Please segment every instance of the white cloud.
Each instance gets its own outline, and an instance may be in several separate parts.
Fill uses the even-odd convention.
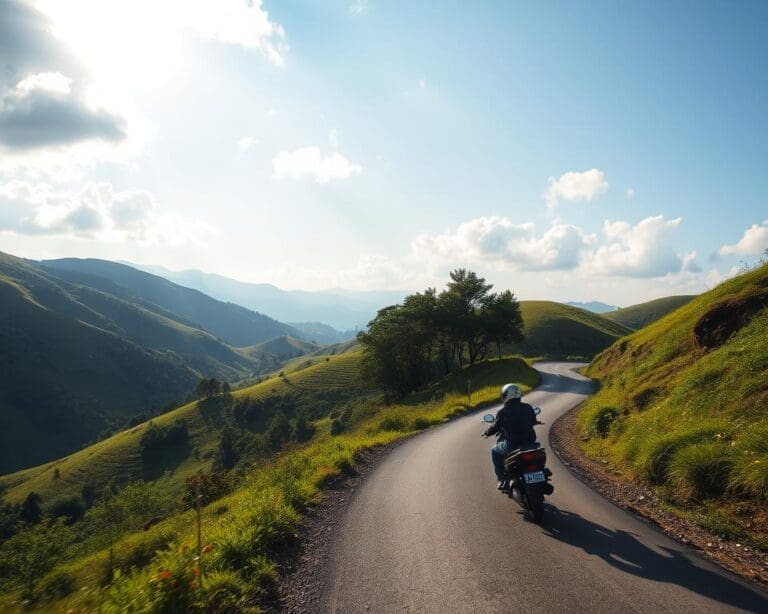
[[[237,141],[237,147],[239,151],[243,153],[249,150],[259,143],[258,139],[252,136],[248,136],[242,138]]]
[[[681,272],[684,268],[692,272],[697,266],[690,255],[682,256],[674,249],[672,239],[675,232],[681,223],[683,218],[667,220],[661,215],[645,218],[634,226],[625,221],[604,222],[603,233],[606,239],[605,244],[599,247],[585,264],[587,272],[598,275],[637,277],[657,277]]]
[[[736,243],[732,245],[724,245],[718,250],[718,254],[722,256],[734,255],[745,256],[754,256],[762,254],[765,249],[768,249],[768,219],[759,224],[754,224],[746,230],[740,240]]]
[[[543,196],[547,205],[551,208],[555,207],[560,200],[575,201],[590,201],[606,191],[609,185],[602,170],[594,168],[583,172],[567,172],[556,179],[552,177],[548,178],[549,185]]]
[[[631,187],[629,187],[625,190],[625,194],[628,199],[632,199],[635,197],[636,193],[635,189]]]
[[[354,15],[359,15],[363,13],[368,9],[369,5],[368,0],[354,0],[349,6],[349,11]]]
[[[324,183],[334,180],[346,179],[363,171],[361,165],[353,163],[340,153],[336,152],[324,156],[320,149],[314,146],[300,148],[293,151],[281,151],[273,158],[273,169],[276,178],[289,178],[298,179],[306,177],[312,178],[318,183]]]
[[[46,184],[34,184],[24,181],[14,180],[0,186],[0,231],[10,231],[18,234],[71,236],[85,238],[97,238],[109,241],[135,241],[145,243],[163,243],[173,245],[196,239],[207,230],[202,224],[191,223],[176,215],[157,215],[155,202],[149,193],[137,190],[116,192],[110,183],[90,183],[77,192],[61,192]]]
[[[493,216],[477,218],[462,224],[452,233],[436,235],[424,234],[417,237],[412,241],[411,250],[414,257],[433,261],[437,260],[452,264],[475,263],[491,263],[516,270],[528,271],[568,269],[576,268],[584,251],[594,239],[575,226],[564,224],[554,224],[540,236],[536,236],[534,225],[530,223],[516,224],[504,217]]]

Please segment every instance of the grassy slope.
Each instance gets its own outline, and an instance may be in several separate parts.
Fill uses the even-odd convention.
[[[652,323],[691,301],[695,298],[695,295],[680,295],[666,297],[635,305],[618,309],[614,311],[603,314],[603,317],[623,325],[633,330],[637,330]]]
[[[721,534],[742,535],[748,523],[758,532],[757,543],[768,544],[768,516],[765,504],[768,498],[768,311],[765,307],[725,343],[707,352],[696,348],[693,329],[700,317],[721,301],[768,293],[768,265],[726,282],[616,344],[597,357],[587,373],[601,382],[601,391],[588,402],[578,419],[586,440],[585,447],[589,454],[606,459],[631,479],[640,477],[658,485],[662,494],[677,502],[681,513],[692,514],[695,519]],[[617,415],[611,424],[611,413]]]
[[[321,346],[311,342],[300,339],[287,335],[282,336],[239,349],[244,355],[254,358],[262,356],[270,356],[279,359],[286,360],[320,350]]]
[[[167,459],[163,467],[144,467],[140,452],[140,440],[149,423],[139,425],[63,458],[2,477],[2,481],[8,488],[6,498],[10,501],[20,501],[31,491],[36,491],[45,501],[64,494],[78,494],[87,482],[103,485],[115,480],[122,483],[138,479],[151,479],[169,471],[179,479],[200,469],[208,469],[211,464],[210,455],[218,443],[222,422],[214,404],[195,401],[153,419],[154,424],[163,425],[182,419],[186,422],[190,433],[191,446],[183,458]],[[319,400],[338,400],[342,403],[357,393],[364,394],[358,383],[357,377],[359,353],[347,353],[285,377],[274,377],[263,382],[235,392],[235,397],[275,402],[287,400],[310,407]],[[59,469],[59,480],[52,479],[55,468]]]
[[[512,346],[511,351],[527,356],[544,356],[552,358],[583,357],[591,357],[611,345],[615,340],[631,331],[622,325],[606,319],[602,316],[579,308],[548,301],[521,301],[520,305],[526,331],[526,338],[522,343]]]
[[[197,375],[183,365],[88,324],[57,315],[36,302],[29,290],[9,277],[0,275],[0,420],[0,471],[6,472],[22,466],[35,464],[64,453],[92,440],[107,427],[124,423],[134,414],[155,409],[180,398],[194,385]]]
[[[330,436],[328,418],[319,420],[317,433],[311,442],[267,461],[250,472],[234,493],[205,508],[203,512],[203,539],[212,547],[204,562],[212,583],[226,575],[228,586],[237,585],[251,599],[269,587],[275,572],[274,561],[293,539],[301,512],[317,498],[320,490],[337,476],[351,470],[359,453],[366,448],[389,442],[468,410],[466,395],[454,391],[466,389],[466,378],[471,377],[474,386],[473,407],[497,399],[499,387],[507,381],[519,381],[525,390],[538,384],[538,374],[519,357],[499,361],[493,360],[453,374],[440,383],[399,405],[387,406],[368,402],[351,429],[337,436]],[[163,559],[124,577],[105,597],[97,586],[107,556],[106,551],[76,553],[53,573],[69,573],[74,581],[74,592],[63,600],[39,604],[46,612],[93,611],[105,598],[107,611],[119,611],[131,600],[140,609],[151,574],[161,568],[173,569],[179,550],[172,549]],[[289,385],[300,389],[309,402],[311,395],[354,385],[357,380],[358,352],[331,357],[329,361],[296,373],[288,385],[277,377],[238,394],[258,394],[264,387]],[[194,520],[190,511],[172,516],[148,533],[138,532],[125,535],[116,545],[117,557],[130,556],[131,552],[153,549],[167,542],[190,545],[194,543]],[[0,606],[9,609],[17,594],[0,595]],[[194,412],[194,407],[187,406],[178,411]],[[115,446],[120,438],[111,438]]]

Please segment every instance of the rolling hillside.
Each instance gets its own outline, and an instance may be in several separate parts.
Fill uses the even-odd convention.
[[[193,387],[198,376],[189,367],[169,356],[139,346],[112,333],[75,319],[57,314],[40,303],[37,298],[64,301],[73,310],[88,312],[87,308],[74,302],[70,304],[64,290],[40,277],[26,287],[8,271],[20,272],[28,281],[36,275],[34,269],[27,270],[6,256],[0,255],[0,409],[0,472],[6,472],[57,457],[95,439],[103,430],[123,424],[138,413],[153,411],[184,396]]]
[[[298,330],[264,315],[238,305],[217,300],[199,291],[181,286],[162,278],[125,265],[103,260],[91,259],[60,259],[41,262],[45,268],[53,270],[57,276],[111,293],[121,289],[121,298],[127,298],[133,302],[159,307],[234,346],[240,347],[254,344],[286,334],[298,337],[304,337]]]
[[[634,330],[637,330],[646,326],[693,300],[696,295],[681,295],[666,297],[619,309],[603,314],[604,317]]]
[[[0,381],[1,422],[0,471],[8,471],[39,463],[72,451],[138,416],[155,414],[170,403],[185,398],[201,376],[238,382],[277,369],[287,360],[319,348],[315,345],[284,333],[240,350],[205,329],[191,317],[197,317],[222,334],[226,325],[238,327],[241,339],[257,339],[276,330],[293,331],[290,327],[240,307],[224,303],[150,275],[101,261],[58,261],[58,266],[45,266],[0,253],[0,280],[3,285],[2,356],[8,365]],[[91,271],[78,271],[62,268],[65,264]],[[136,291],[120,284],[121,280],[133,285]],[[164,306],[151,302],[151,297],[164,302]]]
[[[588,453],[607,460],[629,478],[642,478],[659,487],[660,494],[680,506],[679,510],[715,532],[743,539],[747,529],[760,536],[757,542],[768,548],[768,518],[764,512],[768,495],[768,303],[768,264],[724,283],[610,347],[596,358],[587,373],[601,382],[601,388],[578,417]]]
[[[526,340],[507,349],[513,353],[519,353],[526,356],[538,356],[550,358],[589,358],[608,347],[617,339],[632,331],[621,324],[606,319],[602,316],[583,309],[549,301],[521,301],[520,305],[525,327]]]
[[[101,487],[111,482],[124,483],[138,479],[151,480],[171,471],[179,484],[183,477],[201,469],[209,470],[215,450],[228,417],[222,409],[222,400],[214,398],[206,401],[194,401],[151,420],[155,426],[165,426],[183,421],[189,432],[188,446],[149,464],[142,456],[141,439],[149,427],[149,422],[138,425],[58,460],[2,477],[0,481],[7,488],[6,499],[12,501],[22,499],[32,490],[47,500],[64,495],[79,495],[85,483]],[[246,402],[252,415],[246,422],[246,428],[254,433],[263,432],[276,412],[281,411],[293,416],[299,408],[306,408],[314,418],[320,418],[349,401],[364,396],[370,392],[361,387],[358,375],[360,352],[347,352],[283,377],[277,376],[233,393],[234,403]]]

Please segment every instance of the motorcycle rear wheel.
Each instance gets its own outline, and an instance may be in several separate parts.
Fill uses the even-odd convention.
[[[528,486],[526,494],[529,506],[529,511],[532,517],[533,521],[540,525],[543,520],[544,510],[544,494],[542,488],[538,485],[531,485],[533,486]]]

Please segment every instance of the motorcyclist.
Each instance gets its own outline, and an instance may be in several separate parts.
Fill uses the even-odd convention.
[[[516,384],[508,383],[501,388],[501,399],[505,404],[498,412],[494,421],[482,435],[486,437],[500,433],[500,438],[490,451],[494,470],[499,483],[498,490],[506,490],[509,486],[506,479],[504,459],[511,450],[534,444],[536,440],[534,426],[537,422],[537,417],[533,407],[521,401],[521,390]]]

